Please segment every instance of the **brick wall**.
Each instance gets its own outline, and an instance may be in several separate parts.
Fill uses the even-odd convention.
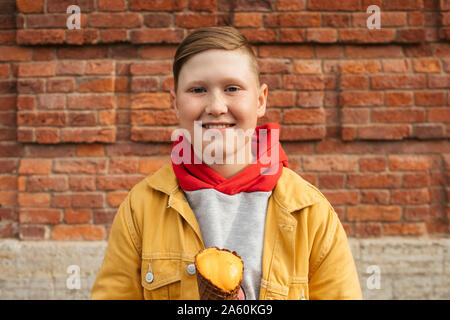
[[[234,25],[249,39],[257,54],[261,68],[261,80],[269,85],[268,111],[259,124],[273,121],[282,124],[281,139],[293,169],[321,190],[337,211],[349,236],[357,238],[393,236],[447,236],[449,232],[450,204],[450,106],[450,2],[446,0],[339,0],[257,0],[253,1],[197,0],[16,0],[0,0],[0,238],[13,238],[21,240],[106,240],[115,212],[131,187],[169,161],[171,131],[178,125],[168,92],[173,84],[171,72],[172,59],[178,43],[194,28],[215,25]],[[66,8],[74,4],[79,5],[81,12],[81,30],[68,30]],[[374,4],[381,8],[381,29],[368,30],[366,7]]]

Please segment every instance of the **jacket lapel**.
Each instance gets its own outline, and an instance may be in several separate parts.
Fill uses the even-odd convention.
[[[181,215],[193,229],[204,247],[203,239],[201,233],[199,225],[194,213],[189,205],[182,189],[180,188],[171,163],[165,165],[152,175],[147,177],[146,180],[149,186],[168,195],[167,208],[171,207]]]

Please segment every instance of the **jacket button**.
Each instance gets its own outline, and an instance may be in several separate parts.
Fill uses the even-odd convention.
[[[193,275],[196,273],[196,269],[195,264],[189,264],[186,269],[188,273],[188,274]]]
[[[147,283],[151,283],[153,282],[154,276],[152,272],[148,272],[145,277],[145,279]]]

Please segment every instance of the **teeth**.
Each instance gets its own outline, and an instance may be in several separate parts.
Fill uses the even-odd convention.
[[[220,129],[230,127],[234,125],[204,125],[205,128],[210,129]]]

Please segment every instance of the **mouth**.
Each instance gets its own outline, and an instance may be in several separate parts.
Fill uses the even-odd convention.
[[[202,127],[206,129],[220,129],[218,130],[225,129],[235,127],[235,124],[203,124]]]

